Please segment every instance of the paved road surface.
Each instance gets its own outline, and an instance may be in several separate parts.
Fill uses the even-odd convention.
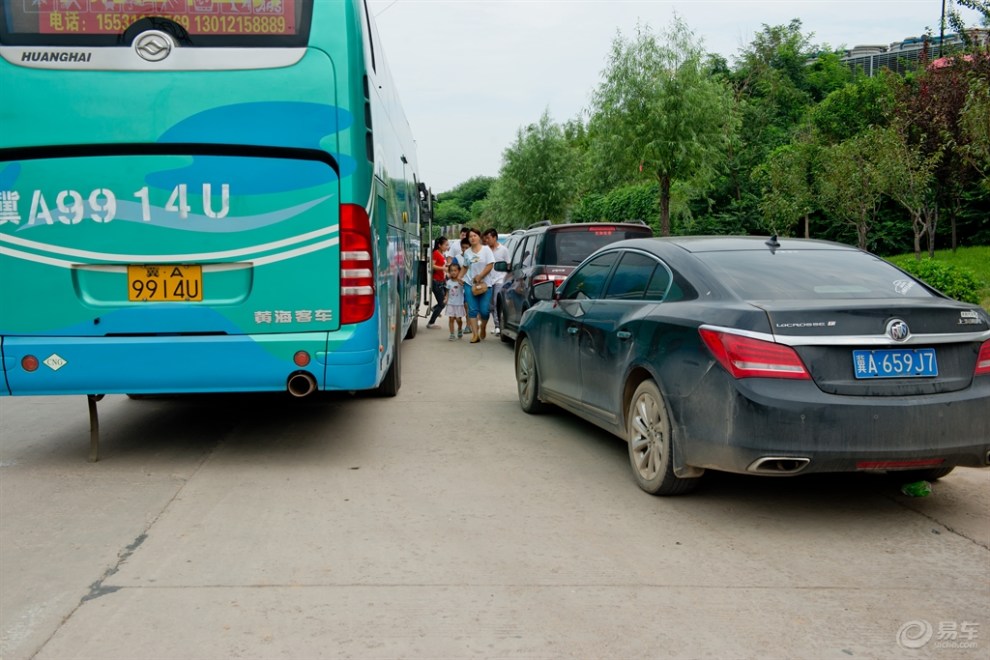
[[[404,346],[404,386],[395,400],[329,395],[300,402],[267,396],[132,401],[116,395],[102,402],[103,458],[89,465],[85,398],[0,398],[0,658],[32,658],[581,657],[980,658],[990,657],[990,471],[957,470],[923,500],[900,496],[896,482],[865,475],[770,479],[711,474],[703,488],[688,497],[663,499],[646,496],[633,485],[623,442],[563,413],[535,417],[522,414],[516,401],[510,349],[492,338],[478,346],[448,342],[446,331],[422,331]],[[932,638],[917,650],[906,648],[926,627]]]

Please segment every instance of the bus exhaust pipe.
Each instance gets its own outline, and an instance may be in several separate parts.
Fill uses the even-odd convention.
[[[287,390],[293,397],[300,398],[306,397],[316,390],[316,383],[315,379],[311,374],[304,372],[300,372],[291,375],[287,382]]]

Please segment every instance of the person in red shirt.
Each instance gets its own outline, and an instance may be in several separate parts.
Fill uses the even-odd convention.
[[[427,327],[429,329],[435,329],[439,327],[436,322],[445,306],[444,302],[446,294],[445,283],[446,261],[444,254],[448,246],[448,241],[446,237],[440,236],[435,241],[432,256],[432,269],[431,290],[437,302],[433,309]]]

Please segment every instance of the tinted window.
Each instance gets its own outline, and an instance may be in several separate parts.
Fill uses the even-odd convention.
[[[645,299],[654,301],[669,300],[679,300],[684,298],[678,289],[671,288],[671,275],[667,268],[660,264],[654,270],[645,294]]]
[[[573,266],[581,262],[596,250],[614,242],[630,238],[643,238],[653,235],[649,227],[635,228],[618,228],[606,225],[589,225],[585,227],[569,228],[557,231],[551,230],[546,232],[546,241],[542,263]]]
[[[609,252],[593,259],[574,272],[567,281],[561,298],[578,300],[598,298],[602,292],[608,275],[612,265],[616,260],[618,253],[614,252]]]
[[[642,300],[658,262],[653,258],[643,254],[628,252],[623,254],[621,259],[609,283],[605,297],[611,299]]]
[[[64,2],[29,0],[5,0],[0,8],[0,43],[17,45],[51,45],[118,46],[125,44],[138,32],[151,28],[163,29],[162,20],[179,26],[188,36],[187,46],[262,47],[304,46],[308,39],[312,0],[282,0],[278,2],[252,2],[248,0],[231,0],[227,2],[213,2],[204,8],[201,3],[136,1],[128,2]]]
[[[893,297],[918,298],[930,298],[931,294],[907,275],[875,256],[860,252],[831,250],[778,250],[774,254],[768,250],[697,253],[697,257],[713,270],[722,283],[744,299],[767,300],[800,300],[871,299]]]
[[[534,261],[533,256],[533,250],[535,243],[535,236],[527,236],[520,244],[516,251],[516,253],[513,257],[513,266],[516,267],[528,268],[532,267]]]

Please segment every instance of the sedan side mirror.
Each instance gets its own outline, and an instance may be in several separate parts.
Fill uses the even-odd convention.
[[[531,290],[531,293],[534,300],[539,301],[547,301],[555,299],[556,286],[556,282],[552,281],[545,281],[534,285]]]
[[[494,264],[494,270],[500,272],[509,272],[510,270],[508,262],[504,261],[495,261]]]

